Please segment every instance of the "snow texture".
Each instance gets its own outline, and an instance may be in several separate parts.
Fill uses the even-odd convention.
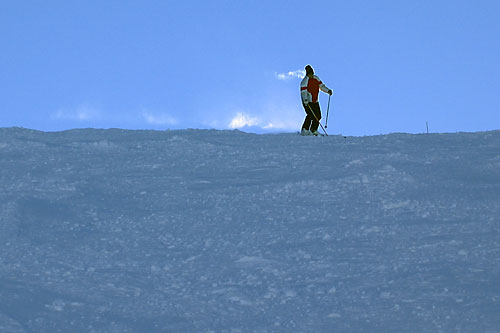
[[[193,130],[169,131],[140,131],[87,129],[48,133],[18,128],[0,128],[0,332],[406,332],[500,332],[500,132],[415,135],[395,134],[367,137],[305,137],[295,134],[249,134],[238,131]]]

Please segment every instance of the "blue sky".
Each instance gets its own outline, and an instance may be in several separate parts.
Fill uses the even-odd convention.
[[[305,115],[300,102],[299,77],[287,73],[298,73],[309,63],[333,92],[327,128],[331,134],[368,135],[395,132],[424,133],[426,120],[432,132],[478,131],[500,129],[500,0],[391,1],[235,1],[24,1],[3,1],[0,5],[0,127],[19,126],[49,131],[83,127],[147,129],[209,128],[226,129],[250,125],[249,131],[298,131]],[[329,96],[322,94],[320,101],[325,118]]]

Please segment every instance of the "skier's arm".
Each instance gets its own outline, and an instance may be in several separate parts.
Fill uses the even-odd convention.
[[[307,83],[308,81],[306,76],[302,81],[300,85],[301,93],[302,104],[308,104],[309,102],[309,94],[307,90]]]
[[[321,85],[320,86],[320,90],[324,92],[329,94],[332,90],[330,88],[326,87],[327,86],[323,84]]]
[[[319,78],[318,76],[317,78],[320,83],[319,87],[322,92],[329,94],[333,91],[324,84]]]

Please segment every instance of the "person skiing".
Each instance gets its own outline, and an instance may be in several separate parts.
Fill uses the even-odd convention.
[[[301,82],[300,87],[302,103],[306,113],[306,117],[301,130],[301,135],[319,135],[318,128],[321,117],[321,112],[318,97],[320,90],[331,95],[333,92],[322,82],[318,76],[314,75],[314,71],[310,64],[305,67],[306,75]]]

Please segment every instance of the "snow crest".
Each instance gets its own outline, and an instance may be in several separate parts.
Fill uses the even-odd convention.
[[[311,332],[378,331],[496,331],[500,326],[500,167],[500,132],[419,135],[397,134],[369,137],[329,137],[305,138],[295,134],[254,135],[237,131],[189,130],[175,131],[77,130],[49,133],[16,128],[0,128],[0,332]]]

